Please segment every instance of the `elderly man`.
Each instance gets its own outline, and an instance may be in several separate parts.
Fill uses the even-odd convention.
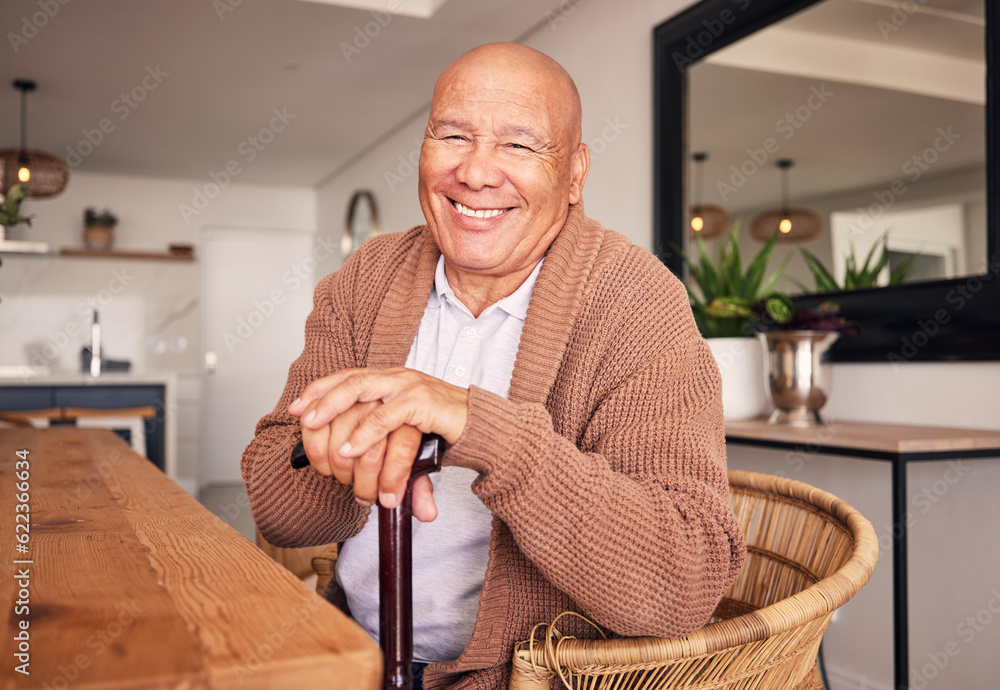
[[[414,631],[415,659],[428,663],[424,687],[505,688],[513,644],[566,609],[580,612],[614,634],[675,636],[702,626],[744,562],[745,546],[729,507],[719,377],[712,355],[698,333],[682,286],[655,257],[583,215],[582,192],[591,160],[581,137],[581,106],[575,84],[562,67],[536,50],[513,44],[492,44],[469,51],[443,72],[436,85],[419,163],[419,198],[427,225],[369,240],[337,271],[318,284],[303,353],[291,366],[285,391],[274,412],[262,419],[241,465],[257,524],[266,538],[276,545],[297,546],[345,541],[336,575],[355,619],[378,639],[377,520],[369,520],[374,501],[391,508],[399,503],[422,433],[439,433],[449,444],[441,474],[422,478],[414,492]],[[301,441],[313,470],[291,471],[288,456]],[[563,633],[594,635],[570,622]]]

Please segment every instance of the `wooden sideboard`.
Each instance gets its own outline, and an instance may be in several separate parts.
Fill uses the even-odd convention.
[[[895,537],[892,542],[893,568],[893,612],[894,688],[909,688],[909,631],[907,507],[907,464],[913,462],[957,459],[1000,458],[1000,431],[946,427],[938,427],[858,422],[836,422],[820,426],[802,427],[769,424],[766,418],[726,422],[726,441],[731,444],[791,450],[805,453],[850,456],[891,463],[891,497],[893,526]]]

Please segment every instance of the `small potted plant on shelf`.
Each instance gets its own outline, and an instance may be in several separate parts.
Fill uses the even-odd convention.
[[[21,204],[30,193],[28,188],[21,184],[14,184],[8,191],[2,203],[0,203],[0,225],[5,229],[21,224],[31,225],[31,216],[26,216],[20,215],[20,208]]]
[[[119,220],[110,210],[105,209],[99,213],[92,207],[88,207],[84,213],[84,244],[87,249],[96,250],[105,250],[110,249],[113,239],[113,230]]]
[[[824,423],[818,411],[826,404],[830,388],[830,368],[825,355],[841,334],[860,335],[864,332],[859,323],[845,319],[839,315],[839,305],[829,301],[812,308],[796,308],[791,299],[783,295],[773,295],[754,304],[752,308],[757,317],[756,324],[765,351],[767,391],[776,409],[769,419],[771,423],[805,427]]]

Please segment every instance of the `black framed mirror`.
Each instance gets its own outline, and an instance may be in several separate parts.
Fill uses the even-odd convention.
[[[996,101],[1000,86],[1000,67],[996,63],[1000,34],[996,3],[984,0],[985,110],[983,141],[985,168],[984,252],[962,277],[911,282],[895,286],[797,296],[796,303],[809,307],[828,299],[840,304],[843,316],[860,321],[865,328],[865,336],[839,339],[831,354],[833,361],[886,362],[899,366],[911,361],[1000,360],[1000,187],[998,181],[998,113]],[[683,275],[683,263],[673,246],[683,246],[688,226],[687,170],[693,153],[689,141],[689,79],[692,68],[720,50],[826,0],[704,0],[654,29],[654,252],[676,275]],[[882,7],[891,23],[891,8]]]

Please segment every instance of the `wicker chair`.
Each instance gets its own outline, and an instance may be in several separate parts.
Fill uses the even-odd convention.
[[[707,625],[685,637],[669,639],[651,638],[583,640],[560,636],[554,624],[539,626],[531,639],[515,646],[511,690],[547,689],[551,680],[568,688],[651,690],[655,688],[714,690],[808,690],[823,688],[815,665],[819,644],[834,610],[845,603],[867,583],[878,558],[877,538],[870,523],[852,507],[832,495],[799,482],[761,474],[730,471],[731,504],[748,543],[748,561]]]
[[[338,543],[310,547],[290,548],[275,547],[268,542],[258,530],[256,530],[256,544],[261,550],[300,579],[307,579],[315,574],[317,578],[316,587],[317,593],[322,596],[328,583],[333,576],[338,553]]]

